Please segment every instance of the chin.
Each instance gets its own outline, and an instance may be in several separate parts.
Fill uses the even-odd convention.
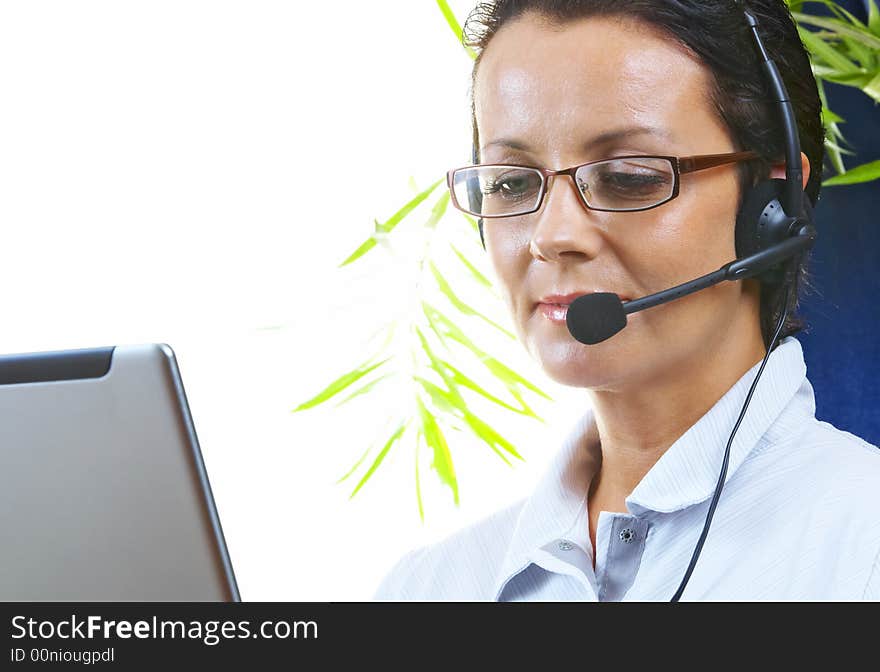
[[[528,350],[549,377],[556,382],[566,386],[596,389],[615,387],[625,381],[633,372],[633,365],[637,365],[637,361],[627,356],[618,343],[613,342],[616,336],[602,343],[594,345],[583,345],[569,336],[567,339],[529,339]]]

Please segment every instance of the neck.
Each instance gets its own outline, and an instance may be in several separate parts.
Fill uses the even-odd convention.
[[[745,331],[749,336],[743,339],[743,331],[733,329],[727,333],[736,335],[722,339],[681,364],[676,364],[674,372],[667,369],[647,381],[643,380],[630,387],[612,390],[592,390],[588,392],[594,411],[601,445],[602,465],[591,483],[590,496],[606,510],[626,512],[624,501],[667,449],[692,426],[751,368],[766,355],[760,329]]]

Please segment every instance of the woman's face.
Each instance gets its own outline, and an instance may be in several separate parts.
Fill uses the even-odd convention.
[[[590,347],[574,340],[566,327],[563,310],[541,304],[546,296],[600,291],[613,292],[625,300],[645,296],[707,273],[735,258],[734,225],[739,193],[736,168],[735,164],[682,175],[679,197],[654,209],[638,212],[599,212],[585,209],[569,176],[551,177],[541,210],[526,216],[484,220],[486,245],[522,342],[553,379],[567,385],[614,390],[656,379],[711,348],[716,342],[759,322],[757,294],[742,283],[724,283],[662,306],[628,316],[628,327],[608,340]],[[636,21],[614,18],[589,18],[553,27],[532,13],[504,25],[489,42],[478,67],[474,91],[481,163],[512,163],[560,169],[603,158],[636,154],[683,156],[737,151],[710,102],[710,72],[669,38]]]

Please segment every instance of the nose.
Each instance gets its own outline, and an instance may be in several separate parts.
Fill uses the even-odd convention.
[[[598,255],[604,242],[602,229],[598,225],[601,217],[608,214],[588,209],[579,195],[572,175],[553,175],[548,178],[547,191],[541,209],[535,214],[536,222],[530,242],[530,252],[537,259],[544,261],[560,261],[568,257],[573,261],[582,261],[592,259]]]

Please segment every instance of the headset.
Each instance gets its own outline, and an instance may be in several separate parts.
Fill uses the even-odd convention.
[[[802,259],[812,246],[817,235],[812,205],[804,190],[800,143],[795,113],[779,70],[767,51],[758,30],[758,22],[741,0],[734,0],[742,11],[773,101],[777,106],[784,137],[785,155],[785,178],[768,178],[747,189],[743,194],[735,225],[735,247],[737,259],[702,277],[643,298],[622,303],[617,295],[601,293],[584,295],[570,304],[567,319],[569,330],[576,339],[585,344],[597,343],[612,336],[626,325],[626,315],[674,300],[727,280],[735,281],[753,277],[765,285],[782,287],[782,303],[774,332],[727,443],[720,473],[702,531],[685,574],[671,602],[679,601],[702,550],[726,476],[731,446],[759,380],[788,316],[790,301]],[[473,164],[479,163],[475,127],[472,151]],[[478,227],[484,251],[483,218],[479,218]]]

